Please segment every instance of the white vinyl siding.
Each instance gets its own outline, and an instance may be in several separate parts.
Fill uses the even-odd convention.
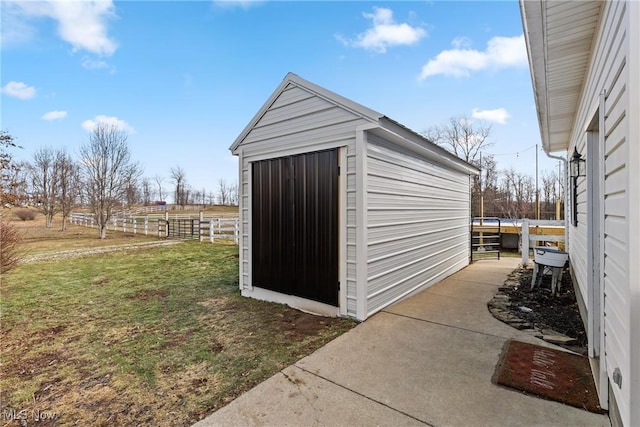
[[[630,324],[629,290],[630,281],[627,262],[628,240],[627,218],[628,206],[628,171],[626,163],[628,158],[628,147],[627,143],[628,125],[626,118],[627,103],[625,63],[618,62],[621,69],[615,70],[615,79],[607,89],[606,101],[604,163],[605,167],[604,188],[604,268],[605,302],[604,306],[605,320],[605,349],[608,373],[611,379],[615,368],[619,368],[623,379],[622,388],[612,385],[623,421],[629,422],[629,393],[630,365],[629,350]],[[624,44],[623,34],[619,34],[618,43]]]
[[[357,269],[356,258],[356,200],[357,196],[356,191],[356,169],[355,148],[355,144],[349,144],[347,148],[347,166],[346,171],[341,172],[341,179],[346,179],[347,189],[346,218],[346,229],[347,237],[346,242],[347,248],[346,253],[346,310],[348,315],[352,317],[357,317],[357,277],[356,273]],[[344,285],[341,289],[345,289]]]
[[[392,145],[377,136],[369,134],[367,138],[367,216],[367,315],[371,314],[417,289],[429,286],[467,265],[469,258],[469,180],[468,175],[450,170]]]
[[[579,108],[569,153],[576,147],[583,154],[587,152],[585,130],[599,102],[600,94],[606,90],[604,118],[604,145],[600,161],[604,163],[604,216],[603,220],[604,238],[602,245],[604,252],[604,319],[605,337],[604,352],[607,371],[623,422],[627,426],[630,422],[630,388],[631,384],[630,354],[630,283],[628,259],[629,184],[628,167],[629,148],[628,144],[629,126],[627,111],[629,99],[627,61],[628,48],[627,39],[627,2],[604,2],[601,21],[582,98],[582,103]],[[588,203],[585,179],[580,178],[578,200],[578,226],[571,229],[570,240],[571,263],[577,283],[585,303],[589,307],[587,284],[587,275],[592,274],[587,253],[587,223]],[[623,380],[621,388],[612,381],[615,368],[620,370]]]
[[[240,288],[243,295],[290,303],[295,306],[307,303],[274,293],[266,295],[261,289],[252,289],[251,170],[252,162],[281,157],[338,148],[340,163],[339,189],[339,308],[321,307],[319,312],[331,315],[344,315],[362,320],[408,294],[428,286],[466,266],[469,261],[469,219],[470,213],[469,174],[477,173],[476,169],[415,133],[381,114],[290,74],[285,79],[241,133],[230,149],[239,159],[241,232],[240,253]]]
[[[268,158],[314,151],[336,147],[347,147],[347,165],[341,172],[341,179],[347,179],[346,212],[346,254],[346,284],[341,284],[341,292],[346,292],[346,312],[348,316],[356,317],[355,230],[356,225],[355,166],[355,128],[359,125],[367,123],[365,119],[326,100],[298,86],[290,84],[280,94],[248,133],[242,143],[242,154],[240,158],[240,164],[242,180],[241,191],[241,215],[242,225],[240,283],[241,289],[251,289],[250,266],[250,230],[251,162]]]

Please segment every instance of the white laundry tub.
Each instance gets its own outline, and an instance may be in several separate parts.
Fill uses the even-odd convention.
[[[554,267],[563,267],[568,259],[569,255],[567,252],[562,251],[557,248],[553,247],[537,246],[534,251],[534,257],[535,263],[540,264],[547,266]]]

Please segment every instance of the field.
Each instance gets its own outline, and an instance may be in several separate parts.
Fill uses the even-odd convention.
[[[12,419],[23,417],[28,425],[190,425],[229,402],[240,394],[354,326],[354,321],[316,317],[283,306],[240,297],[238,289],[238,249],[234,244],[183,242],[168,246],[132,246],[158,239],[109,232],[106,241],[97,240],[97,231],[73,226],[66,232],[42,229],[39,238],[36,222],[15,223],[24,227],[26,237],[23,246],[27,256],[42,255],[51,259],[26,263],[2,276],[0,286],[1,330],[0,353],[0,401],[3,425]],[[71,249],[86,251],[79,256],[56,258],[55,253]],[[127,247],[118,251],[92,254],[94,249],[103,246]]]

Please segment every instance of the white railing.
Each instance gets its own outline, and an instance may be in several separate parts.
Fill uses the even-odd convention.
[[[523,266],[527,266],[529,262],[529,250],[535,247],[537,242],[565,242],[566,236],[566,231],[563,235],[543,234],[530,233],[530,227],[560,227],[565,228],[565,221],[536,220],[524,219],[522,221],[521,242],[522,264]]]
[[[232,239],[237,245],[239,241],[239,217],[226,218],[215,215],[205,215],[202,211],[197,216],[184,214],[170,215],[166,211],[164,215],[149,215],[115,216],[110,219],[107,229],[127,233],[150,235],[155,235],[161,238],[178,237],[196,239],[202,242],[207,241],[212,243],[217,239]],[[93,214],[87,213],[72,213],[69,220],[72,224],[89,227],[98,227]],[[172,231],[179,227],[179,221],[192,221],[193,227],[186,236],[184,232],[178,234]]]

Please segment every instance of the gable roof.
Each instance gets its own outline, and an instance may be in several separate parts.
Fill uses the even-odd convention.
[[[301,88],[370,122],[374,127],[368,130],[377,128],[388,136],[392,135],[395,141],[405,140],[412,143],[411,146],[414,151],[419,151],[431,158],[437,157],[454,167],[467,173],[478,174],[479,170],[473,165],[463,160],[414,131],[378,112],[315,84],[304,79],[293,73],[288,73],[280,84],[247,125],[229,148],[233,154],[238,154],[237,150],[247,136],[287,87],[293,85]]]

